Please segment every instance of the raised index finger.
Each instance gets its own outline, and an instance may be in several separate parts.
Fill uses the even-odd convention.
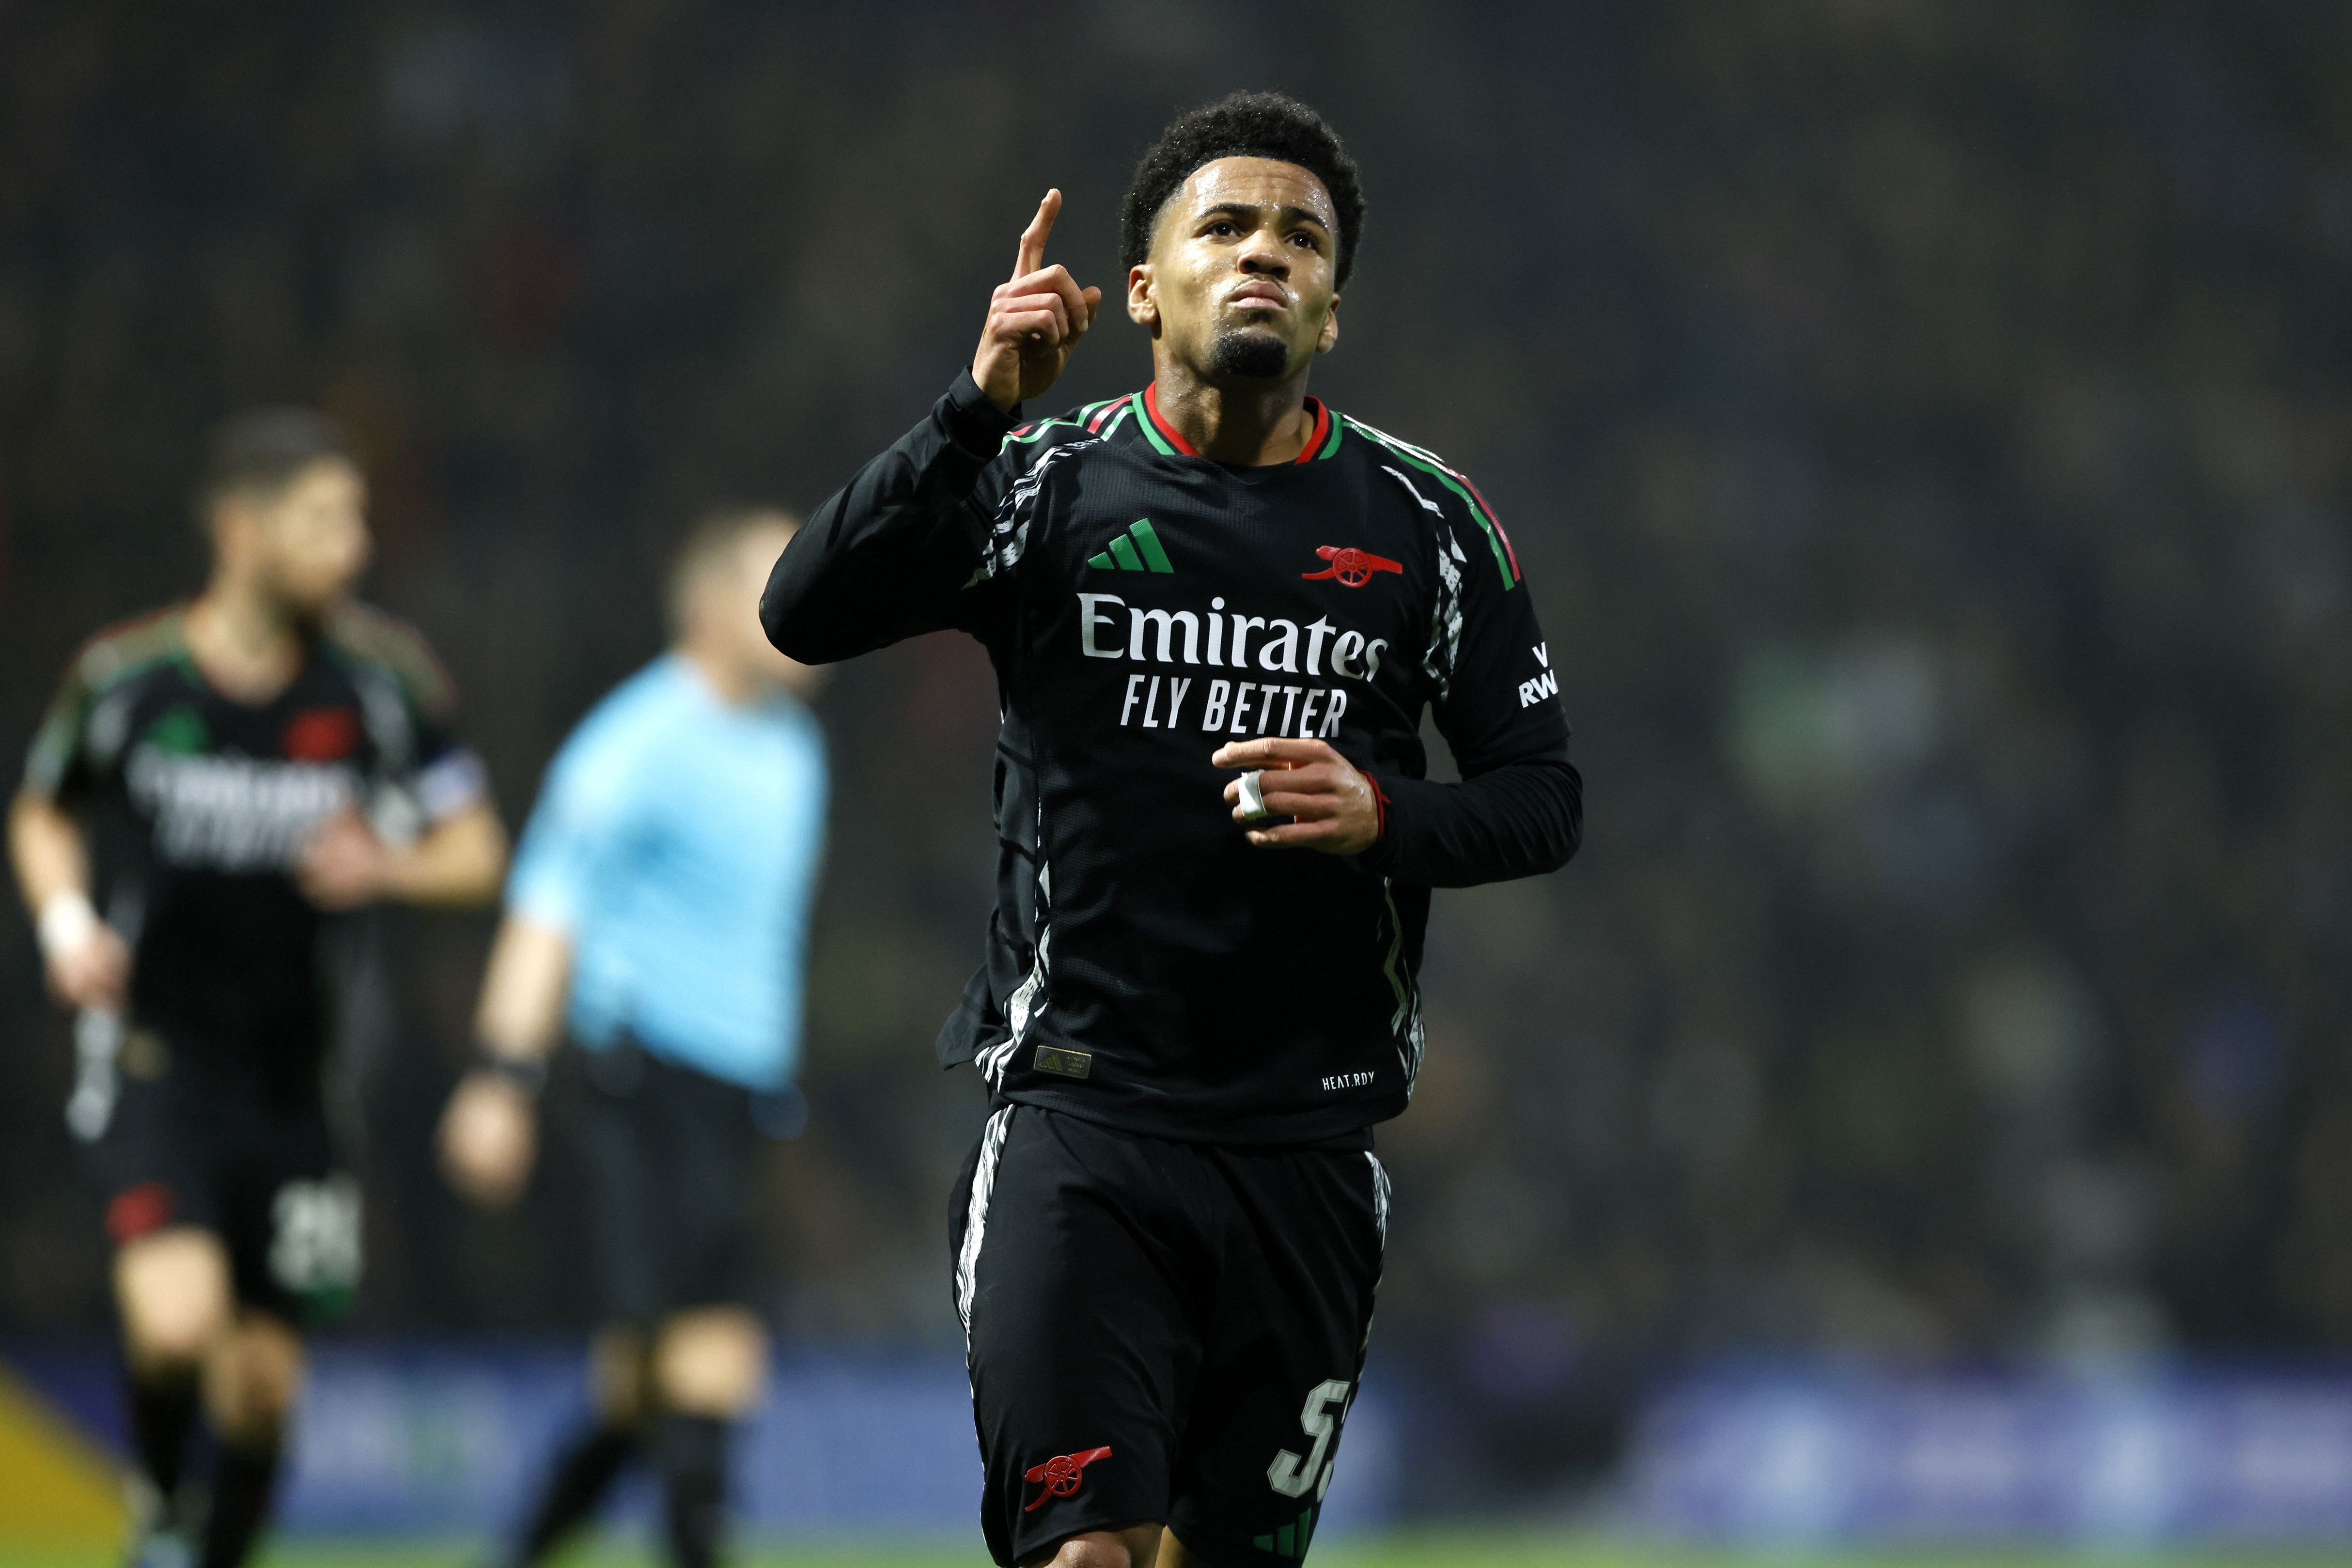
[[[1057,187],[1046,193],[1031,223],[1020,237],[1013,277],[1017,278],[1036,271],[1042,267],[1045,246],[1064,199]]]

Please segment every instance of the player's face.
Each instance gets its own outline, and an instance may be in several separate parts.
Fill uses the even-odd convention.
[[[304,469],[274,497],[252,509],[259,579],[280,602],[300,615],[320,614],[350,591],[367,562],[372,544],[365,519],[365,484],[353,465],[338,460],[321,460]]]
[[[1280,381],[1295,376],[1336,341],[1337,213],[1320,180],[1298,165],[1265,158],[1229,158],[1212,162],[1193,172],[1160,214],[1149,261],[1129,273],[1129,316],[1153,331],[1164,349],[1207,381]]]

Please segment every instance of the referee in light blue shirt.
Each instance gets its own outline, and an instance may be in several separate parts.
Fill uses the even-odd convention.
[[[483,1063],[458,1084],[442,1125],[444,1160],[459,1188],[488,1205],[510,1203],[526,1181],[536,1146],[535,1103],[551,1051],[566,1033],[583,1052],[579,1130],[590,1189],[594,1273],[603,1322],[591,1355],[596,1417],[565,1447],[506,1561],[535,1563],[593,1512],[625,1464],[642,1453],[664,1480],[671,1556],[685,1568],[711,1563],[720,1539],[728,1434],[765,1385],[766,1337],[751,1308],[749,1199],[761,1138],[798,1130],[797,1065],[807,928],[822,841],[826,785],[823,735],[803,704],[815,674],[770,649],[755,612],[767,571],[796,525],[780,513],[753,511],[714,516],[689,535],[671,576],[675,646],[609,695],[581,724],[551,764],[517,857],[478,1016]]]

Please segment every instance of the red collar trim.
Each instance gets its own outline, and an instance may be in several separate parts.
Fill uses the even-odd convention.
[[[1303,465],[1316,459],[1329,434],[1331,416],[1327,405],[1322,404],[1318,399],[1310,396],[1306,400],[1315,413],[1315,422],[1310,434],[1298,455],[1293,462],[1297,465]]]
[[[1178,430],[1162,414],[1157,402],[1156,383],[1146,387],[1144,398],[1147,413],[1162,437],[1180,453],[1187,456],[1199,457],[1200,454]]]
[[[1147,413],[1162,437],[1181,454],[1193,458],[1202,455],[1161,413],[1157,401],[1155,382],[1145,389],[1143,401]],[[1328,406],[1311,395],[1305,401],[1315,415],[1311,432],[1294,464],[1302,465],[1314,460],[1328,438],[1331,425],[1331,415]]]

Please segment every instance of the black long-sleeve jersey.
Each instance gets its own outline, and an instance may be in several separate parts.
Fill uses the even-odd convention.
[[[828,663],[927,632],[959,627],[988,647],[998,676],[1003,717],[993,780],[1000,866],[985,961],[939,1039],[942,1062],[976,1061],[994,1094],[1155,1135],[1238,1144],[1356,1139],[1405,1106],[1423,1048],[1417,981],[1431,889],[1555,870],[1579,843],[1581,796],[1549,657],[1509,541],[1472,484],[1431,455],[1310,401],[1315,434],[1295,464],[1236,468],[1197,456],[1144,392],[1028,424],[998,411],[967,373],[918,425],[820,507],[776,563],[761,610],[770,640],[793,658]],[[1371,778],[1383,800],[1381,839],[1357,857],[1252,847],[1231,817],[1211,755],[1225,739],[1268,735],[1324,738]],[[1464,782],[1429,781],[1419,723],[1431,707]]]
[[[105,898],[110,919],[135,944],[130,1022],[165,1032],[173,1048],[314,1092],[320,1058],[332,1042],[345,976],[338,955],[355,934],[355,916],[322,914],[299,892],[296,870],[310,835],[338,812],[358,810],[394,839],[418,831],[487,798],[483,765],[455,732],[455,693],[425,642],[407,626],[356,603],[338,610],[320,631],[299,674],[279,695],[257,705],[229,699],[205,681],[189,653],[183,606],[105,631],[79,653],[27,757],[24,789],[126,832],[126,862]]]

